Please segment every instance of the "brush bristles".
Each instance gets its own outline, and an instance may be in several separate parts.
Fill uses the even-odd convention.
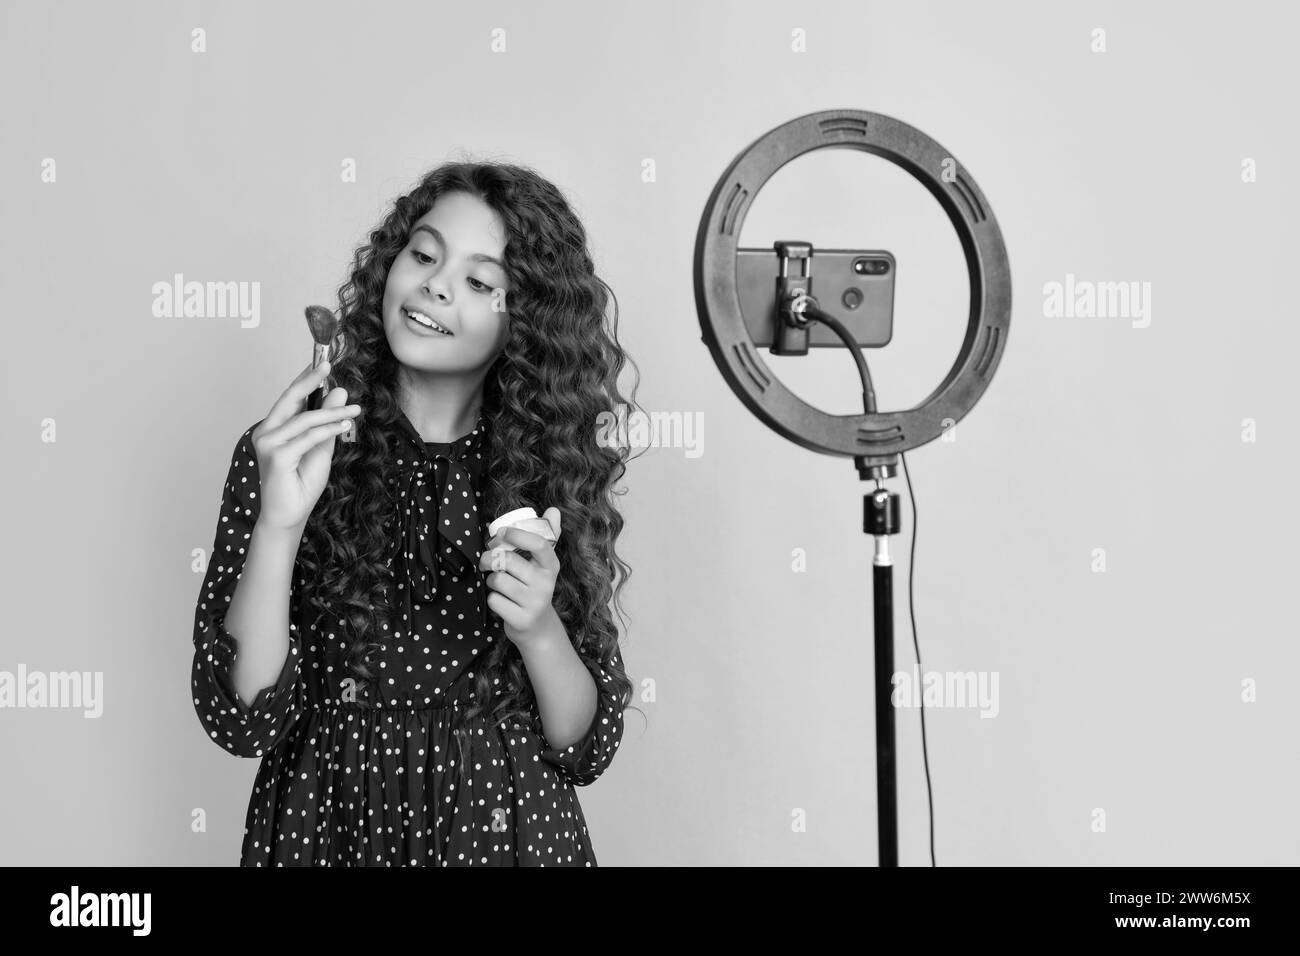
[[[310,329],[314,342],[319,345],[331,345],[338,331],[339,321],[332,311],[319,305],[308,305],[305,310],[306,319]]]

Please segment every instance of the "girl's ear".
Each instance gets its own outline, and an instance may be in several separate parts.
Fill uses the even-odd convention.
[[[561,534],[561,513],[557,507],[551,507],[546,510],[543,517],[551,526],[556,538],[557,543]]]

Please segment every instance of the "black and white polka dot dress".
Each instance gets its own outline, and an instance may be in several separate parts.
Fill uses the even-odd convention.
[[[214,546],[195,613],[193,703],[208,736],[234,756],[261,758],[246,818],[241,866],[400,866],[415,865],[596,866],[596,860],[575,788],[593,783],[612,762],[622,737],[623,719],[605,663],[579,652],[600,691],[596,715],[584,738],[561,752],[547,745],[535,704],[530,726],[511,719],[493,726],[484,715],[469,721],[464,755],[452,730],[452,717],[464,715],[476,668],[494,642],[507,640],[501,619],[486,609],[486,575],[477,566],[490,517],[482,513],[486,420],[455,443],[425,443],[404,415],[390,484],[397,485],[393,556],[396,618],[386,630],[373,706],[355,703],[345,662],[346,639],[326,618],[314,629],[300,564],[296,564],[291,587],[290,651],[276,685],[260,690],[250,708],[235,694],[229,673],[238,644],[223,627],[260,506],[258,466],[250,426],[236,445],[225,485]],[[468,512],[462,507],[471,489],[474,497]]]

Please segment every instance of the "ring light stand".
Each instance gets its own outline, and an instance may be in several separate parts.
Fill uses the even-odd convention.
[[[947,422],[955,424],[971,410],[988,386],[1006,345],[1011,312],[1011,284],[1006,250],[992,210],[970,173],[936,142],[913,127],[885,115],[857,110],[830,110],[805,115],[773,129],[741,152],[719,179],[708,200],[697,232],[693,276],[702,337],[724,379],[747,408],[770,428],[792,442],[819,453],[853,458],[861,480],[876,480],[876,490],[864,496],[863,531],[876,539],[873,566],[875,701],[879,847],[879,866],[897,866],[897,813],[894,716],[891,700],[893,666],[893,568],[887,539],[900,530],[899,495],[884,491],[882,480],[897,476],[898,455],[940,437]],[[918,407],[898,412],[878,412],[858,345],[840,326],[836,330],[851,349],[863,376],[864,414],[831,415],[804,402],[771,373],[752,341],[741,310],[736,281],[737,246],[745,217],[756,195],[777,170],[798,157],[823,148],[850,148],[883,157],[911,174],[937,199],[959,236],[970,278],[970,305],[967,328],[956,362],[935,390]],[[787,276],[787,259],[806,259],[810,244],[781,241],[782,273],[777,282],[779,324],[773,354],[806,354],[809,321],[822,321],[836,329],[838,322],[817,307],[805,261],[803,276]]]

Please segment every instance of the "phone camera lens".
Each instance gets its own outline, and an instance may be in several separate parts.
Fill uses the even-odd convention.
[[[854,260],[852,267],[854,272],[859,275],[881,275],[886,274],[889,270],[889,264],[887,260],[863,257]]]
[[[859,275],[883,275],[889,272],[889,265],[888,260],[867,258],[863,257],[855,260],[852,267],[854,272]]]

